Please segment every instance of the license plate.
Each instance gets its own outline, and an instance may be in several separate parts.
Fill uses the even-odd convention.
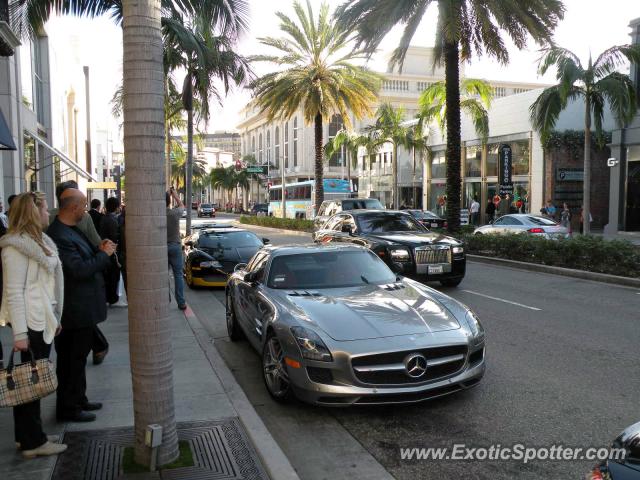
[[[442,274],[443,272],[443,266],[441,265],[430,266],[432,265],[428,266],[428,274]]]
[[[438,227],[438,223],[434,222],[432,222],[431,225],[431,227]]]

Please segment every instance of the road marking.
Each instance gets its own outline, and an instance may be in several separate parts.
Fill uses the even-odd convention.
[[[462,291],[479,296],[490,299],[513,305],[532,310],[537,311],[541,311],[541,309],[504,299],[496,297],[491,296],[477,292],[469,290],[462,290]]]

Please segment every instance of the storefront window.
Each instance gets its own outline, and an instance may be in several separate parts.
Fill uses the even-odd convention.
[[[529,140],[520,140],[522,141],[513,142],[511,143],[513,159],[513,175],[529,175]]]
[[[445,151],[433,152],[431,172],[431,178],[446,178],[446,166]]]
[[[432,183],[430,190],[428,210],[433,212],[442,217],[445,217],[446,213],[446,183]]]
[[[465,173],[465,177],[481,177],[481,168],[482,146],[466,146]]]
[[[465,182],[464,187],[464,194],[463,203],[461,208],[470,208],[471,204],[474,199],[479,202],[481,202],[481,182]]]
[[[493,144],[488,146],[487,159],[486,164],[486,177],[498,176],[498,151],[501,144]]]
[[[515,206],[519,213],[530,213],[529,192],[529,181],[514,181],[514,202]]]

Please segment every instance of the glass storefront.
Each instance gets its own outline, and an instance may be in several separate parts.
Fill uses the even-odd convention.
[[[465,177],[481,177],[482,150],[482,146],[466,146],[465,171]]]
[[[640,231],[640,146],[632,146],[627,148],[627,191],[626,195],[625,228],[626,231]]]
[[[529,175],[529,167],[530,149],[528,140],[520,140],[522,141],[510,142],[512,148],[513,164],[513,176],[520,175]]]
[[[430,187],[429,200],[429,204],[427,209],[431,211],[444,218],[446,215],[446,183],[432,183]]]
[[[432,157],[431,172],[431,178],[446,178],[446,168],[445,151],[441,151],[437,152],[434,152]]]
[[[479,202],[481,202],[481,195],[482,183],[479,181],[475,182],[465,182],[464,187],[464,195],[462,204],[460,208],[469,208],[474,199]]]
[[[491,177],[498,175],[498,152],[500,144],[492,144],[488,146],[486,165],[486,171],[485,175]]]

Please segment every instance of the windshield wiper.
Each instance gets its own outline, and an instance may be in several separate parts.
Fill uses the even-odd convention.
[[[366,277],[362,275],[360,277],[366,284],[370,284],[370,283]]]

